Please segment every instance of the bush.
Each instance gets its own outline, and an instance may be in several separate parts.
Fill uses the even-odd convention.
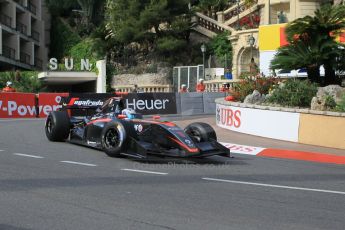
[[[14,72],[1,72],[0,75],[0,86],[1,90],[5,86],[7,81],[11,81],[13,82],[13,86],[16,90],[18,92],[26,92],[35,93],[39,92],[43,90],[42,84],[38,78],[38,73],[34,71],[24,71],[22,72],[18,72],[20,73],[16,80],[16,73]]]
[[[342,97],[341,101],[337,104],[335,110],[339,112],[345,112],[345,92],[342,96]]]
[[[275,103],[283,106],[304,107],[310,107],[311,99],[316,95],[317,91],[317,84],[313,83],[307,80],[301,80],[289,79],[283,83],[279,86],[276,86],[272,94],[269,98],[269,102]]]
[[[240,82],[234,84],[234,86],[230,92],[231,95],[234,96],[236,101],[241,101],[243,102],[246,96],[250,94],[255,90],[257,90],[262,94],[268,94],[270,90],[271,89],[276,85],[279,80],[280,79],[269,77],[263,77],[259,76],[251,77],[246,74],[244,74],[239,77],[241,78]]]

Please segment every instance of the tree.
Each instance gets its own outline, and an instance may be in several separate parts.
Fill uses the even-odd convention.
[[[339,34],[341,30],[345,28],[345,6],[337,6],[325,5],[315,11],[315,16],[306,16],[289,23],[286,29],[287,38],[290,43],[289,49],[293,49],[297,44],[299,48],[304,45],[306,46],[306,50],[316,39],[318,37],[322,36],[322,39],[318,39],[319,42],[325,42],[325,45],[320,44],[316,47],[328,47],[322,51],[320,49],[319,52],[320,56],[324,57],[319,64],[324,66],[325,70],[325,84],[330,84],[336,82],[335,70],[338,66],[340,51],[338,50],[341,45],[334,42],[335,36]],[[334,53],[339,56],[330,56],[327,54],[320,53],[321,52]],[[310,63],[308,65],[314,65],[317,63]],[[296,40],[302,41],[296,43]],[[278,59],[282,61],[282,57]],[[277,57],[281,56],[277,54]]]
[[[191,20],[191,12],[188,7],[188,0],[119,0],[115,1],[107,0],[107,23],[112,32],[112,34],[116,41],[123,44],[124,46],[135,43],[139,44],[142,49],[146,49],[146,52],[153,51],[166,56],[170,55],[175,52],[184,48],[189,40],[189,36],[192,25]]]
[[[223,65],[224,63],[225,68],[228,68],[230,64],[231,66],[232,60],[232,45],[229,39],[230,33],[231,32],[226,32],[219,34],[212,39],[210,43],[210,46],[213,52],[217,57],[219,59],[224,61]]]

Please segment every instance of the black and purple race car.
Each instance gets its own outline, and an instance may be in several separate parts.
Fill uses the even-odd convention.
[[[51,141],[66,141],[99,149],[104,151],[108,155],[112,157],[129,156],[139,158],[146,158],[153,156],[181,158],[196,157],[206,157],[214,155],[218,155],[226,157],[230,157],[230,150],[217,142],[217,137],[213,128],[209,124],[199,122],[193,123],[182,129],[172,122],[165,121],[161,121],[159,116],[153,116],[152,119],[143,119],[142,114],[137,114],[134,110],[126,108],[123,98],[119,97],[110,97],[101,104],[93,115],[75,116],[71,114],[72,104],[77,105],[74,109],[87,110],[93,107],[86,103],[76,103],[77,98],[70,98],[65,107],[59,111],[55,111],[50,113],[46,120],[45,131],[47,138]]]

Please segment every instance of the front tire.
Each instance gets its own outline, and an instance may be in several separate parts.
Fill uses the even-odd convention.
[[[104,127],[102,131],[101,138],[102,147],[104,151],[108,156],[113,157],[121,157],[121,153],[125,151],[126,151],[127,143],[127,134],[124,126],[122,123],[115,121],[109,123]]]
[[[200,143],[201,142],[213,141],[217,141],[217,137],[216,133],[213,128],[209,124],[200,122],[194,122],[196,123],[192,123],[185,128],[184,130],[186,134],[190,136],[193,140]]]
[[[70,124],[69,117],[66,111],[53,111],[48,115],[45,126],[45,132],[48,139],[55,142],[58,141],[63,141],[67,139],[69,135],[70,131]]]

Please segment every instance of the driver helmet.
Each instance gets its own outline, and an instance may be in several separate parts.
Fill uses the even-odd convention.
[[[7,81],[6,85],[7,87],[11,87],[12,86],[12,82],[11,81]]]
[[[123,110],[122,109],[122,114],[127,116],[127,118],[131,119],[135,118],[135,114],[136,114],[135,110],[131,108],[127,108]]]

